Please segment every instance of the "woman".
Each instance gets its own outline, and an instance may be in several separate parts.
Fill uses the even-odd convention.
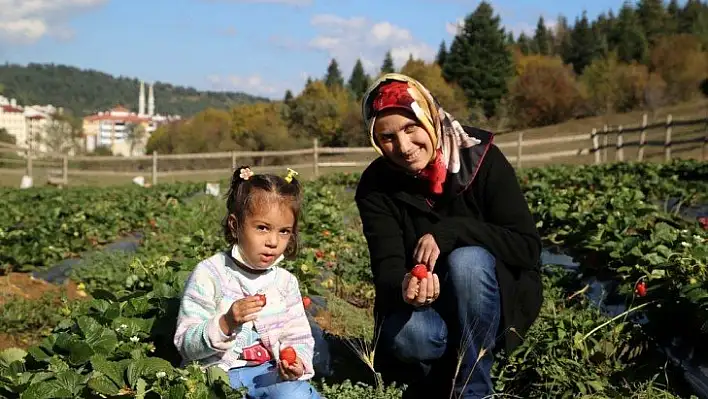
[[[492,351],[498,343],[508,351],[514,348],[537,317],[542,301],[542,287],[540,279],[540,238],[513,169],[500,150],[492,143],[493,133],[461,125],[441,107],[425,87],[412,78],[398,74],[386,74],[373,83],[363,98],[362,109],[372,145],[382,156],[371,163],[363,173],[356,192],[356,200],[369,250],[376,291],[375,313],[378,336],[375,367],[386,379],[408,384],[407,395],[447,398],[453,388],[456,397],[479,398],[492,394],[491,370],[493,359]],[[420,280],[410,273],[415,264],[425,264],[428,275]]]

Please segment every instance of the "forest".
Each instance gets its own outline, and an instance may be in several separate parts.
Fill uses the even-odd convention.
[[[140,82],[137,78],[117,77],[98,71],[62,65],[33,63],[22,65],[6,63],[0,66],[0,93],[6,97],[16,99],[18,104],[27,105],[40,105],[51,104],[57,107],[61,107],[75,116],[81,117],[110,109],[119,104],[137,112]],[[154,82],[155,112],[166,115],[179,115],[189,117],[207,108],[219,108],[228,109],[240,104],[268,100],[240,92],[201,91],[188,87],[177,86],[161,82]],[[148,87],[146,82],[145,92],[147,101]]]
[[[674,0],[665,5],[661,0],[641,0],[634,4],[626,2],[616,11],[611,10],[590,21],[585,13],[575,18],[572,27],[563,15],[552,25],[540,17],[533,35],[520,34],[517,38],[501,26],[500,19],[489,3],[483,2],[467,16],[449,46],[443,40],[435,60],[428,62],[411,57],[404,65],[395,66],[389,51],[378,73],[400,72],[418,79],[430,89],[445,109],[461,121],[496,130],[545,126],[577,118],[643,109],[651,112],[659,107],[693,100],[708,93],[708,3],[697,0],[688,0],[682,7]],[[327,146],[356,146],[368,144],[363,129],[358,102],[373,78],[366,73],[359,60],[346,81],[336,59],[332,59],[322,79],[309,80],[303,90],[296,95],[287,91],[282,101],[239,105],[229,109],[205,109],[190,119],[163,126],[150,137],[147,150],[172,153],[241,150],[276,150],[310,145],[314,137]]]

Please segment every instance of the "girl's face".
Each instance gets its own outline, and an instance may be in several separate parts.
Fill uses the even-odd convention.
[[[284,253],[291,238],[295,221],[293,212],[286,204],[268,201],[254,204],[255,211],[250,214],[247,214],[239,235],[239,246],[245,259],[252,267],[262,270],[270,267],[277,258]]]
[[[387,112],[383,111],[376,119],[373,128],[373,132],[379,145],[386,157],[401,167],[413,173],[417,173],[427,166],[434,153],[433,144],[427,132],[417,120],[410,117],[407,113],[399,111]]]

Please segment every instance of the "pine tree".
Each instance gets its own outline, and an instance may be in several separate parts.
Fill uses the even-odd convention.
[[[532,39],[527,36],[524,32],[521,32],[517,40],[517,45],[519,49],[523,55],[528,55],[534,53],[534,43]]]
[[[563,57],[565,62],[573,65],[573,68],[576,74],[581,74],[584,68],[591,63],[594,58],[600,53],[600,44],[589,24],[586,12],[583,12],[582,16],[579,21],[577,19],[570,35],[570,48],[566,50],[567,52]]]
[[[340,87],[344,87],[344,81],[336,59],[332,59],[328,67],[327,72],[325,79],[325,85],[329,88]]]
[[[443,70],[443,75],[446,81],[457,83],[465,93],[469,107],[480,106],[487,117],[493,116],[498,103],[508,92],[508,80],[514,72],[512,56],[506,45],[506,32],[500,26],[500,18],[495,16],[491,6],[487,1],[482,1],[475,11],[465,18],[463,31],[456,36],[450,48]]]
[[[285,104],[286,103],[290,102],[293,98],[293,94],[292,93],[288,88],[285,93],[284,100]]]
[[[392,57],[390,51],[388,51],[385,55],[384,60],[383,62],[380,70],[382,74],[395,72],[395,69]]]
[[[444,65],[446,59],[447,53],[446,45],[444,40],[443,40],[440,45],[438,52],[436,56],[436,63],[442,68]]]
[[[705,48],[708,48],[708,3],[703,3],[699,0],[688,0],[683,8],[679,13],[678,29],[680,33],[687,33],[695,35],[701,39]]]
[[[350,90],[354,95],[357,100],[361,99],[363,95],[366,91],[370,83],[370,79],[366,74],[364,70],[363,65],[360,59],[358,59],[354,66],[352,72],[348,81],[348,86]]]
[[[553,37],[553,55],[560,55],[564,60],[566,56],[570,51],[571,45],[570,35],[571,30],[568,24],[566,17],[562,15],[558,17],[557,22],[555,26],[555,31]]]
[[[615,28],[612,34],[612,39],[611,46],[616,50],[619,60],[626,63],[630,63],[633,61],[644,63],[648,61],[649,49],[649,45],[637,15],[635,11],[630,4],[625,3],[620,11]]]
[[[551,38],[550,33],[546,27],[545,22],[543,16],[540,16],[538,21],[533,40],[533,45],[534,51],[538,54],[545,55],[549,55],[550,53]]]
[[[644,30],[645,35],[651,46],[655,44],[657,39],[662,35],[666,33],[666,23],[668,19],[668,14],[663,4],[663,0],[639,0],[637,6],[637,13],[641,24]]]

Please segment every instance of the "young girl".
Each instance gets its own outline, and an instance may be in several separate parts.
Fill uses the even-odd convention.
[[[227,215],[223,223],[225,238],[231,246],[230,250],[218,253],[198,264],[188,280],[181,302],[174,342],[185,363],[197,361],[203,366],[217,365],[228,372],[231,384],[235,388],[246,387],[251,397],[320,398],[319,393],[306,381],[314,377],[313,362],[314,340],[304,309],[297,279],[285,269],[277,266],[285,257],[292,258],[297,253],[298,220],[301,203],[301,189],[293,170],[289,169],[286,178],[268,174],[255,174],[247,167],[240,167],[234,172],[227,198]]]

